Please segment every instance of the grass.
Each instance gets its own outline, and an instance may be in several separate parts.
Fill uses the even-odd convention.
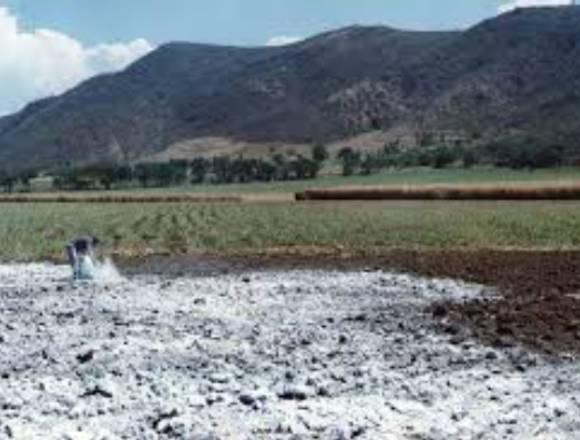
[[[393,202],[296,203],[144,204],[0,204],[0,261],[26,261],[61,258],[63,245],[74,235],[95,234],[106,240],[107,252],[130,256],[163,253],[231,252],[262,251],[274,248],[317,247],[350,250],[367,250],[376,247],[430,248],[437,249],[466,248],[472,249],[493,248],[580,248],[580,202],[429,202],[397,201]]]
[[[412,169],[383,171],[369,176],[362,176],[358,175],[349,177],[335,176],[322,176],[313,180],[262,183],[258,182],[244,184],[194,185],[187,185],[170,188],[152,189],[148,191],[158,191],[212,193],[291,193],[300,192],[313,187],[328,187],[366,185],[445,184],[466,183],[476,183],[545,182],[580,181],[580,168],[561,168],[531,171],[490,168],[456,169],[432,169]]]
[[[94,191],[92,192],[62,192],[40,193],[24,193],[0,194],[0,203],[95,203],[99,204],[112,203],[116,204],[135,203],[191,203],[242,202],[243,198],[240,196],[214,193],[210,194],[192,193],[175,193],[169,192],[165,193],[129,192],[116,192]]]
[[[580,181],[580,168],[559,168],[533,171],[490,168],[456,169],[449,169],[415,168],[400,170],[387,170],[368,176],[355,176],[345,177],[334,175],[325,175],[313,180],[262,183],[258,182],[243,184],[219,184],[185,185],[168,188],[158,188],[144,189],[136,186],[132,191],[181,193],[186,192],[209,194],[214,193],[222,194],[227,193],[238,194],[259,193],[268,194],[300,192],[312,187],[328,187],[366,185],[444,184],[477,183],[544,182]],[[40,178],[33,181],[32,188],[34,192],[50,192],[52,188],[50,179]]]

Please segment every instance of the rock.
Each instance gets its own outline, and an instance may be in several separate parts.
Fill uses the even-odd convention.
[[[328,397],[330,396],[330,392],[328,387],[325,385],[319,385],[316,390],[316,394],[321,397]]]
[[[256,390],[243,392],[238,396],[238,400],[243,404],[247,406],[253,407],[254,409],[258,409],[264,405],[268,399],[268,395],[264,390]]]
[[[241,403],[247,406],[253,406],[256,402],[255,396],[253,394],[249,393],[241,393],[238,398]]]
[[[153,416],[152,425],[153,429],[157,431],[162,422],[165,420],[171,419],[179,416],[179,411],[175,408],[173,408],[169,410],[160,410],[158,414],[154,418]]]
[[[488,360],[497,360],[498,358],[497,352],[489,350],[485,355],[485,359]]]
[[[193,396],[189,396],[187,400],[190,407],[198,408],[202,408],[206,406],[207,400],[206,398],[200,395],[191,395]]]
[[[226,384],[230,382],[231,380],[231,376],[227,374],[221,373],[212,373],[209,378],[210,382],[220,384]]]
[[[87,363],[93,360],[95,354],[95,350],[91,349],[83,353],[78,354],[76,357],[77,361],[82,364]]]
[[[224,402],[224,396],[221,394],[216,393],[212,394],[209,394],[206,398],[206,403],[211,406],[212,405],[216,403]]]
[[[325,439],[330,440],[348,440],[352,439],[350,427],[347,425],[331,425],[325,432]]]
[[[461,334],[457,334],[457,335],[452,336],[449,341],[452,345],[460,345],[464,342],[465,338]]]
[[[196,437],[192,436],[192,431],[193,427],[190,420],[185,417],[174,416],[163,419],[158,422],[155,431],[163,438],[191,439]],[[200,437],[204,439],[208,437]]]
[[[106,389],[100,385],[93,386],[95,387],[90,388],[83,393],[80,397],[83,398],[97,396],[97,397],[112,398],[113,394],[110,390]]]
[[[366,314],[365,313],[361,313],[353,316],[349,317],[349,320],[355,322],[363,322],[367,321],[368,318]]]
[[[285,384],[281,386],[276,395],[281,399],[286,400],[307,400],[308,396],[312,394],[309,388],[297,385]]]
[[[448,311],[446,307],[440,304],[433,308],[432,315],[432,316],[436,318],[440,318],[445,317],[448,313]]]
[[[220,438],[215,433],[211,432],[206,432],[204,433],[195,433],[187,440],[220,440]]]
[[[351,432],[351,438],[354,439],[359,437],[365,433],[366,432],[366,428],[364,426],[356,425],[352,427]]]
[[[456,335],[458,334],[460,330],[457,326],[452,324],[448,324],[443,329],[445,333],[452,335]]]

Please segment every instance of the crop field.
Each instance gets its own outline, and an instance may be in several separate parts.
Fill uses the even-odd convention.
[[[183,254],[188,253],[261,251],[309,247],[361,251],[384,247],[449,249],[533,248],[566,249],[580,247],[580,202],[444,202],[392,201],[394,202],[288,203],[106,204],[30,203],[0,205],[0,259],[4,261],[26,261],[61,258],[63,245],[72,237],[83,234],[96,234],[104,239],[107,253],[125,256],[140,256],[159,253]]]

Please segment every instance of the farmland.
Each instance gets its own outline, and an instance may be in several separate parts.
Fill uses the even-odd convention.
[[[316,179],[295,181],[262,183],[258,182],[243,184],[218,184],[188,185],[164,189],[151,189],[150,191],[190,192],[207,193],[294,193],[313,187],[319,187],[393,185],[455,184],[502,183],[516,183],[561,182],[580,181],[580,170],[576,168],[560,168],[530,171],[492,168],[457,169],[426,169],[414,168],[412,169],[383,171],[368,176],[358,175],[346,177],[338,175],[322,175]]]
[[[580,247],[580,202],[436,202],[399,201],[395,202],[263,203],[115,204],[36,204],[28,203],[0,205],[0,259],[25,261],[60,258],[62,246],[70,237],[81,234],[96,234],[105,239],[107,252],[122,256],[140,256],[152,254],[176,254],[261,252],[274,249],[291,250],[307,248],[368,252],[375,248],[480,249],[499,248],[545,248],[556,249]]]
[[[313,248],[334,252],[341,251],[369,252],[376,248],[480,249],[485,248],[575,248],[580,246],[580,202],[470,202],[416,201],[293,203],[294,192],[311,187],[332,188],[341,185],[355,186],[423,184],[510,185],[515,184],[525,186],[576,184],[580,181],[578,169],[564,168],[547,170],[521,171],[476,168],[470,170],[458,169],[438,170],[418,169],[383,172],[369,176],[326,176],[304,181],[218,185],[201,185],[142,190],[73,192],[42,192],[2,196],[2,200],[20,203],[0,203],[0,259],[24,261],[61,258],[62,246],[70,237],[81,234],[97,234],[105,240],[107,253],[130,257],[157,254],[177,254],[265,252],[294,252],[298,249]],[[54,202],[37,204],[28,201]],[[139,202],[165,202],[160,204]]]
[[[515,170],[483,167],[470,169],[456,168],[444,169],[422,168],[414,168],[398,170],[385,170],[367,176],[357,175],[346,177],[335,174],[340,171],[331,167],[324,172],[318,178],[308,180],[240,183],[226,184],[208,184],[184,185],[156,188],[146,188],[136,187],[131,189],[137,192],[186,193],[267,194],[294,193],[313,187],[318,187],[396,185],[458,184],[496,184],[505,183],[576,182],[580,181],[580,169],[567,167],[529,171],[525,170]],[[34,179],[32,188],[34,192],[52,192],[51,181],[45,178]]]

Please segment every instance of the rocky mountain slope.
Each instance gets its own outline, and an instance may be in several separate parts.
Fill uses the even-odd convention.
[[[463,32],[411,32],[382,27],[353,27],[326,33],[289,46],[270,48],[241,48],[182,43],[166,44],[122,72],[93,78],[64,94],[33,103],[17,114],[0,119],[0,161],[6,169],[108,160],[139,160],[185,145],[200,146],[211,152],[213,141],[289,144],[331,143],[373,131],[388,139],[399,139],[410,144],[449,139],[482,142],[509,136],[534,136],[554,142],[574,142],[580,131],[580,7],[523,9],[489,20]]]

